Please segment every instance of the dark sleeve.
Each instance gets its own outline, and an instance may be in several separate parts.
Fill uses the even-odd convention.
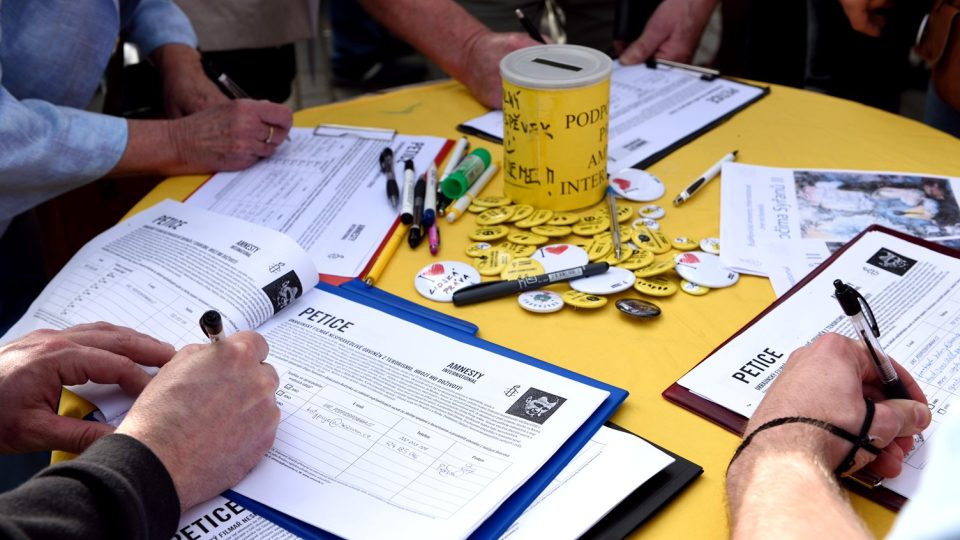
[[[0,538],[19,539],[49,538],[54,539],[154,539],[169,540],[175,533],[180,511],[180,503],[172,480],[160,460],[143,444],[131,437],[113,434],[103,437],[76,459],[49,467],[16,489],[0,495]]]

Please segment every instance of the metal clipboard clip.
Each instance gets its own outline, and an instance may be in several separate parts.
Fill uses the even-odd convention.
[[[318,124],[313,131],[313,136],[342,137],[354,137],[371,140],[377,140],[391,143],[397,134],[395,130],[390,129],[334,124],[324,124]]]

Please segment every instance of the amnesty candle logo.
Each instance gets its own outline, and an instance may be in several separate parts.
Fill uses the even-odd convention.
[[[567,399],[532,387],[531,386],[505,413],[540,424],[543,424]]]
[[[904,256],[882,247],[878,252],[871,257],[867,262],[876,267],[887,271],[902,277],[907,272],[915,265],[917,261]]]

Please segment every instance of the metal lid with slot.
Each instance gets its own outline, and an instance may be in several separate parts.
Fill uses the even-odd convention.
[[[598,83],[608,78],[612,71],[612,61],[607,55],[597,50],[582,46],[549,44],[516,50],[504,57],[500,64],[500,71],[503,79],[517,86],[538,89],[563,89],[584,87]]]

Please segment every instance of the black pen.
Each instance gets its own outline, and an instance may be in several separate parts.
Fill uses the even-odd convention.
[[[541,43],[546,43],[543,37],[532,21],[531,21],[526,17],[520,8],[515,9],[515,13],[521,24],[525,30],[532,39]]]
[[[882,348],[878,340],[880,332],[872,311],[866,301],[857,290],[838,279],[833,282],[837,299],[859,338],[867,350],[881,379],[885,395],[892,399],[913,399],[898,376],[890,358]]]
[[[421,226],[424,209],[426,186],[425,174],[420,176],[416,183],[413,191],[414,195],[413,208],[412,223],[409,231],[408,242],[411,248],[416,248],[422,240],[422,233]]]
[[[215,79],[215,80],[231,99],[252,99],[250,95],[246,93],[243,89],[224,72],[220,72],[214,68],[210,62],[204,59],[202,62],[204,69],[207,75]],[[269,144],[272,138],[274,127],[270,125],[270,132],[265,142]],[[292,140],[289,134],[284,139],[288,141]]]
[[[222,318],[219,312],[215,310],[208,310],[200,318],[199,323],[202,331],[207,336],[211,343],[215,343],[226,337],[223,327]]]
[[[401,222],[405,225],[410,225],[413,221],[414,194],[415,174],[413,161],[408,159],[404,165],[404,182],[402,199]]]
[[[734,150],[723,157],[706,171],[697,179],[692,183],[673,200],[674,206],[678,206],[684,203],[708,182],[719,174],[723,164],[734,160],[738,154],[738,150]]]
[[[597,262],[574,268],[507,281],[503,280],[476,284],[458,290],[454,293],[452,298],[454,305],[461,306],[493,299],[528,290],[541,288],[554,283],[601,274],[609,270],[609,264],[605,262]]]
[[[387,179],[386,188],[387,195],[393,207],[396,208],[399,203],[399,187],[395,176],[393,159],[394,155],[391,148],[387,147],[382,152],[380,156],[380,163],[381,171],[385,174]]]

